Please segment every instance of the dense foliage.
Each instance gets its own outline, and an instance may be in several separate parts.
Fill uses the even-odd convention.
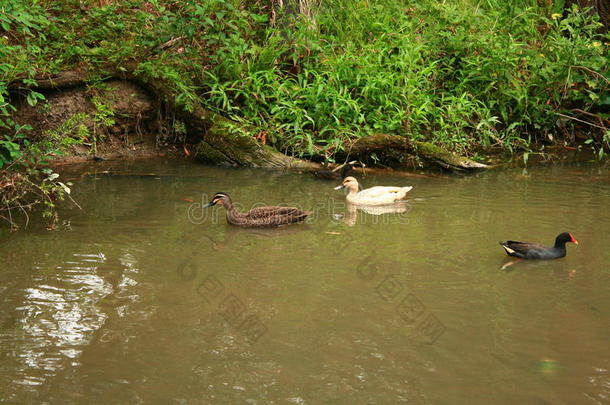
[[[7,83],[19,77],[32,77],[35,72],[52,72],[75,67],[102,70],[110,65],[122,66],[135,61],[139,73],[150,80],[162,78],[173,84],[178,102],[188,105],[197,103],[240,121],[257,131],[268,130],[272,144],[298,154],[312,154],[322,147],[330,154],[348,139],[376,132],[392,133],[432,141],[451,149],[466,151],[498,143],[510,147],[570,128],[567,117],[579,117],[598,125],[607,123],[610,94],[608,90],[609,36],[600,34],[597,19],[579,9],[566,10],[529,1],[504,2],[460,0],[442,3],[430,0],[408,1],[322,1],[312,12],[313,17],[286,15],[264,3],[223,0],[158,1],[19,1],[4,1],[0,22],[8,35],[2,37],[0,92],[5,98]],[[3,126],[10,126],[11,103],[2,102]],[[29,90],[28,102],[35,103],[42,95]],[[593,121],[582,112],[598,115]],[[23,131],[14,126],[13,136]]]
[[[0,167],[18,164],[28,167],[61,150],[63,140],[26,141],[27,127],[13,122],[14,104],[19,97],[32,105],[44,101],[44,96],[36,91],[34,76],[69,69],[94,71],[103,79],[105,71],[132,68],[146,81],[162,80],[171,85],[177,103],[189,108],[198,104],[239,122],[254,135],[264,134],[266,141],[283,151],[302,156],[322,155],[329,159],[351,139],[374,133],[389,133],[433,142],[450,150],[473,154],[482,147],[529,148],[533,143],[552,140],[572,142],[575,125],[601,152],[610,139],[610,78],[609,71],[610,35],[601,33],[597,16],[574,7],[565,11],[561,0],[552,5],[537,0],[497,1],[456,0],[445,2],[430,0],[326,0],[303,2],[313,8],[294,14],[275,6],[273,1],[205,0],[0,0],[0,105]],[[21,86],[9,93],[9,85],[19,80]]]

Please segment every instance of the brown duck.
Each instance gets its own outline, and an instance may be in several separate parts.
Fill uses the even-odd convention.
[[[266,206],[254,208],[247,212],[243,213],[238,211],[234,206],[230,197],[227,193],[217,192],[210,202],[203,207],[210,207],[218,204],[224,206],[227,212],[226,214],[227,222],[233,225],[244,227],[271,227],[304,221],[311,212],[303,211],[294,207],[270,206]]]

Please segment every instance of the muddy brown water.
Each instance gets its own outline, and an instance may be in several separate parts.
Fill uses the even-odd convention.
[[[365,212],[345,207],[343,192],[332,190],[336,183],[317,180],[308,175],[260,170],[237,170],[155,160],[115,165],[117,175],[73,173],[74,195],[84,210],[64,204],[60,229],[51,233],[35,222],[24,232],[0,235],[0,403],[48,403],[321,404],[422,403],[438,404],[579,403],[610,403],[610,169],[588,164],[494,171],[466,177],[436,175],[408,177],[380,173],[361,180],[364,185],[413,185],[406,205],[392,213]],[[274,230],[246,230],[227,226],[222,208],[200,209],[215,191],[229,192],[244,208],[259,204],[291,203],[316,212],[307,223]],[[518,263],[502,270],[508,260],[497,242],[509,238],[549,243],[562,231],[571,231],[581,244],[568,246],[568,256],[556,261]]]

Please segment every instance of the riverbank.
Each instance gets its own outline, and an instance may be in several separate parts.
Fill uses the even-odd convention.
[[[195,130],[206,132],[216,125],[226,126],[290,156],[324,162],[340,161],[355,141],[380,134],[398,136],[414,142],[427,142],[445,151],[472,158],[482,148],[497,147],[515,151],[543,142],[576,145],[571,133],[582,132],[599,147],[605,147],[610,101],[608,82],[610,36],[602,31],[598,17],[583,9],[518,2],[510,5],[465,1],[459,5],[420,0],[407,9],[400,1],[383,2],[369,1],[357,9],[340,3],[310,4],[310,10],[300,3],[292,11],[261,1],[246,7],[227,1],[209,3],[133,2],[122,3],[85,1],[75,8],[69,0],[63,0],[44,5],[18,1],[5,8],[3,28],[8,29],[0,56],[6,67],[0,74],[0,92],[8,103],[1,112],[6,127],[16,130],[9,140],[18,145],[22,143],[15,135],[38,136],[40,132],[24,130],[33,120],[18,121],[13,113],[20,103],[45,109],[45,91],[85,85],[93,100],[97,131],[79,134],[89,144],[97,141],[121,114],[97,95],[105,92],[111,79],[126,80],[143,88],[155,99],[153,120],[163,136],[180,137]],[[201,152],[219,161],[217,145]]]
[[[171,95],[161,86],[149,87],[131,74],[130,79],[110,76],[92,92],[85,73],[66,72],[47,79],[39,78],[46,102],[44,108],[20,103],[14,116],[21,125],[32,124],[33,132],[51,135],[63,131],[62,137],[83,133],[94,134],[95,143],[76,142],[51,159],[53,166],[80,162],[148,158],[162,156],[194,159],[206,164],[240,167],[260,167],[305,170],[316,170],[326,166],[331,168],[347,160],[359,160],[370,168],[385,168],[399,170],[443,170],[460,173],[516,165],[523,165],[561,161],[585,161],[602,158],[594,144],[587,143],[590,133],[578,133],[568,136],[574,141],[569,144],[564,140],[562,145],[550,135],[545,143],[524,145],[513,151],[497,145],[490,147],[480,147],[470,152],[474,160],[424,142],[412,141],[396,135],[376,134],[347,142],[335,157],[336,163],[324,161],[323,156],[314,154],[306,158],[288,156],[266,144],[266,136],[273,136],[268,132],[262,135],[248,132],[249,128],[205,110],[186,111],[175,105],[164,105],[163,99]],[[171,121],[180,118],[185,126],[177,132]]]
[[[21,0],[2,6],[0,20],[6,35],[0,37],[0,127],[0,169],[5,177],[14,181],[17,172],[24,182],[12,183],[14,199],[2,197],[0,207],[26,207],[28,191],[20,191],[20,185],[34,184],[52,213],[55,200],[69,196],[70,187],[44,166],[60,156],[71,159],[148,156],[159,152],[190,156],[206,163],[232,166],[313,169],[355,158],[371,166],[400,169],[429,168],[465,172],[484,169],[497,153],[526,161],[539,155],[541,146],[592,147],[601,159],[610,143],[610,51],[610,37],[596,14],[573,5],[523,1],[504,3],[470,1],[448,4],[419,0],[406,9],[403,2],[367,0],[355,8],[343,2],[256,2],[246,5],[228,0],[213,2],[130,1],[126,2],[61,0],[34,4]]]

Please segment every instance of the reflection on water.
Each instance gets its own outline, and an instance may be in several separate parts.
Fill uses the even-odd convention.
[[[607,368],[593,367],[591,371],[591,375],[587,378],[592,386],[590,391],[585,394],[587,398],[591,400],[595,403],[602,404],[610,402],[610,374]],[[607,367],[607,363],[603,366]]]
[[[77,365],[81,352],[80,348],[90,342],[93,333],[103,325],[106,315],[96,307],[96,303],[110,292],[111,287],[96,274],[97,266],[104,261],[104,254],[76,254],[55,269],[57,274],[47,277],[41,278],[31,287],[23,289],[22,304],[16,308],[19,317],[21,333],[28,344],[15,354],[22,362],[21,372],[23,380],[16,380],[15,383],[35,385],[44,383],[46,377],[66,364]],[[33,266],[34,271],[44,268],[46,263],[38,263]],[[39,373],[31,373],[32,369],[41,371]],[[54,348],[48,347],[50,342]]]
[[[610,264],[609,237],[610,170],[589,165],[482,173],[472,177],[416,176],[408,200],[391,207],[352,207],[327,184],[301,174],[259,170],[232,170],[154,161],[118,165],[113,171],[153,173],[157,176],[75,176],[75,196],[84,209],[63,212],[71,227],[50,233],[34,226],[27,231],[0,238],[0,258],[5,265],[0,275],[0,401],[12,403],[153,402],[202,403],[536,403],[609,403],[610,393],[610,294],[607,286]],[[262,203],[295,205],[315,212],[305,223],[274,229],[243,229],[227,226],[223,210],[198,211],[196,204],[220,189],[233,194],[245,210]],[[567,229],[582,243],[568,248],[567,258],[544,262],[521,262],[500,271],[508,259],[497,242],[510,238],[545,242]],[[366,178],[366,187],[398,181],[390,175],[377,174]]]
[[[111,267],[104,252],[94,253],[74,253],[64,258],[58,266],[49,260],[35,261],[29,270],[29,286],[13,292],[12,300],[17,303],[12,310],[15,321],[14,325],[4,325],[15,333],[12,337],[8,332],[4,336],[10,337],[4,342],[11,346],[13,358],[16,366],[6,378],[12,375],[11,387],[43,385],[59,371],[79,366],[83,350],[91,344],[109,317],[102,304],[105,298],[111,295],[118,296],[124,295],[138,283],[134,279],[138,273],[135,256],[125,251]],[[125,313],[126,305],[114,307],[116,313]],[[7,311],[6,302],[3,308]]]
[[[400,201],[395,203],[386,205],[376,205],[372,206],[366,205],[357,205],[346,202],[345,207],[344,221],[347,225],[352,226],[356,224],[358,220],[358,211],[368,214],[361,217],[359,221],[363,224],[370,223],[397,223],[408,224],[409,220],[408,214],[412,207],[407,201]],[[391,214],[398,214],[392,218],[383,215],[389,215]],[[338,213],[338,217],[342,216]]]

